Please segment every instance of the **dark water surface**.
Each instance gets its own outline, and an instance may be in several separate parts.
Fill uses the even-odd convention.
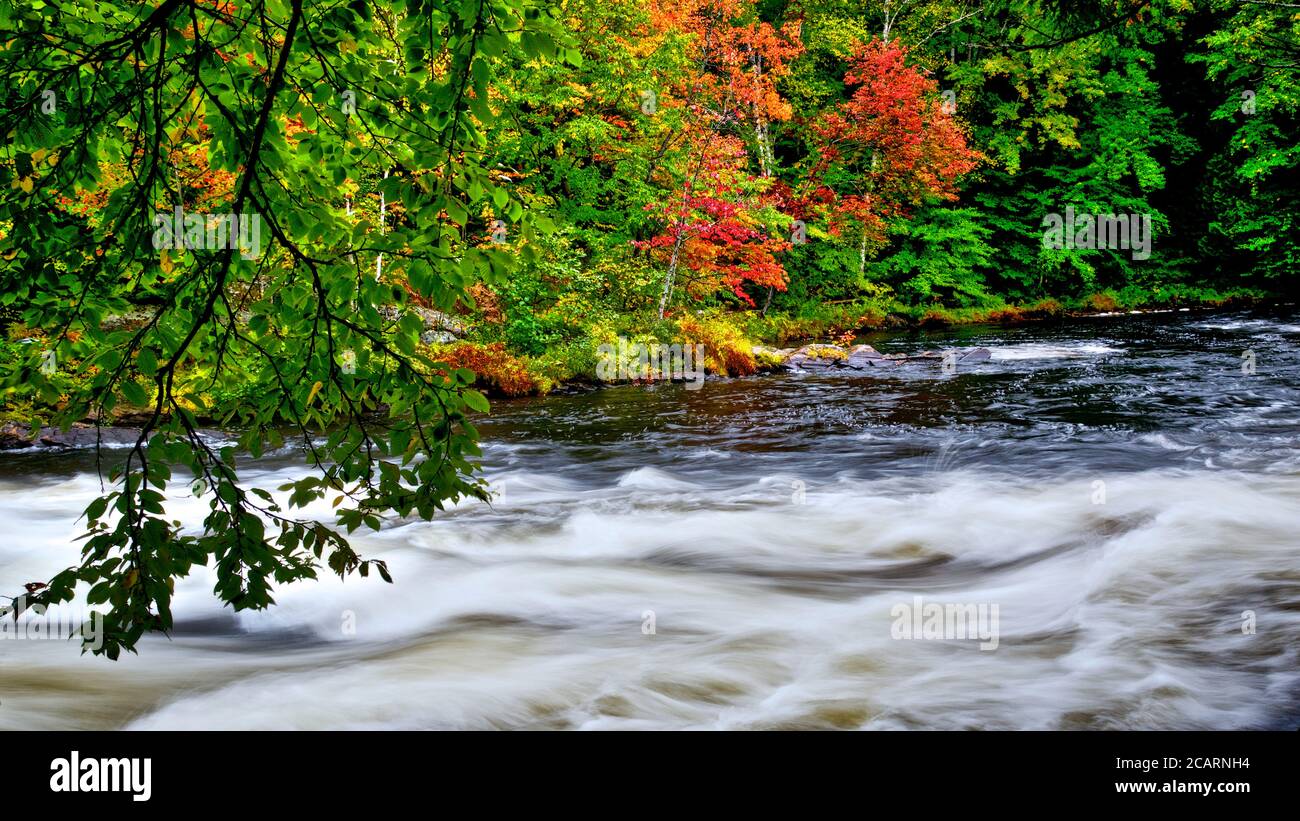
[[[0,641],[0,727],[1113,728],[1296,727],[1300,711],[1300,316],[1274,311],[1097,317],[1059,325],[866,338],[885,353],[987,345],[994,358],[947,374],[927,363],[879,375],[788,375],[647,388],[628,386],[575,395],[498,403],[482,425],[486,473],[502,497],[494,506],[468,502],[432,523],[398,521],[355,541],[364,554],[388,560],[398,582],[328,579],[283,590],[270,613],[233,615],[214,604],[207,572],[177,584],[177,635],[144,642],[140,657],[111,663],[81,657],[69,642]],[[0,548],[0,577],[10,589],[75,561],[76,515],[99,488],[88,454],[0,456],[0,501],[8,537]],[[900,613],[925,603],[980,608],[990,636],[900,637]],[[244,471],[270,488],[303,470],[293,459],[278,456]],[[198,522],[203,502],[178,499],[176,512]]]

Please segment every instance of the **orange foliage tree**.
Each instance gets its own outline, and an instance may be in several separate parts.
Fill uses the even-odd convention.
[[[906,216],[911,207],[930,199],[955,200],[957,179],[975,168],[982,156],[967,145],[966,136],[943,103],[934,80],[920,69],[907,63],[907,48],[897,42],[872,41],[857,46],[844,81],[854,89],[849,99],[811,125],[819,157],[813,178],[832,195],[822,198],[832,233],[838,233],[852,226],[861,232],[860,264],[864,268],[869,243],[883,240],[885,224],[893,217]]]

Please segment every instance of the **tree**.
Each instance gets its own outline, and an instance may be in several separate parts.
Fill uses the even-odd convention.
[[[87,507],[82,563],[28,586],[28,604],[58,604],[85,588],[89,604],[107,604],[105,654],[114,659],[149,631],[170,629],[173,581],[201,563],[215,566],[217,597],[239,610],[272,605],[272,586],[315,576],[319,560],[337,574],[389,575],[384,563],[359,557],[344,536],[360,527],[379,528],[384,514],[431,516],[449,501],[487,493],[472,476],[478,451],[468,413],[488,409],[483,396],[468,388],[473,372],[440,365],[418,347],[421,324],[407,293],[447,309],[476,277],[508,271],[511,254],[475,243],[489,216],[509,219],[525,255],[533,227],[516,195],[476,160],[491,121],[493,77],[504,60],[570,57],[549,10],[533,0],[313,3],[296,0],[179,0],[121,5],[77,0],[53,5],[37,2],[0,8],[4,84],[0,129],[9,136],[0,165],[0,299],[48,339],[48,350],[0,367],[4,386],[35,385],[58,410],[52,421],[65,427],[85,418],[102,424],[131,410],[140,419],[138,439],[109,473],[113,485]],[[286,498],[240,483],[237,460],[296,441],[314,471],[283,488]],[[165,517],[169,493],[192,491],[207,499],[210,511],[196,534]],[[349,202],[355,181],[392,205],[384,226]],[[84,376],[83,387],[63,399],[53,387],[50,363]],[[241,428],[238,444],[219,448],[200,432],[205,421]],[[336,507],[334,527],[292,512],[327,495]],[[177,151],[218,182],[199,189],[182,184]],[[90,192],[104,201],[91,217],[61,206]],[[377,255],[386,260],[382,279],[375,276]]]
[[[1213,4],[1226,14],[1222,24],[1204,39],[1204,51],[1190,56],[1189,61],[1204,65],[1209,78],[1219,81],[1220,97],[1213,109],[1212,119],[1231,128],[1226,147],[1209,161],[1216,174],[1207,175],[1211,234],[1225,238],[1241,260],[1241,267],[1294,294],[1297,287],[1296,272],[1300,257],[1295,239],[1300,228],[1300,140],[1296,137],[1300,111],[1300,17],[1295,4],[1275,3],[1240,4],[1221,2]]]
[[[908,215],[910,209],[929,200],[954,200],[958,178],[974,169],[981,156],[967,146],[965,136],[938,95],[937,84],[918,69],[907,64],[907,49],[896,42],[869,41],[860,45],[851,58],[845,84],[854,88],[849,98],[812,125],[819,156],[813,177],[837,194],[829,213],[832,232],[852,227],[859,235],[859,273],[865,269],[869,245],[883,241],[887,221]]]
[[[738,140],[711,135],[694,148],[697,166],[684,182],[682,191],[660,205],[649,205],[646,209],[657,213],[665,227],[663,231],[639,246],[650,250],[665,263],[667,278],[659,309],[663,317],[672,294],[672,285],[682,270],[692,272],[686,288],[697,296],[710,296],[721,286],[752,307],[755,301],[744,289],[746,283],[785,290],[785,273],[776,255],[789,248],[789,243],[776,237],[764,218],[766,184],[746,173],[747,154]]]
[[[751,135],[762,178],[771,178],[774,162],[768,129],[770,121],[788,119],[792,109],[776,90],[776,81],[788,71],[789,63],[801,50],[795,23],[779,29],[753,18],[754,8],[741,0],[696,0],[655,4],[651,21],[659,30],[682,32],[688,36],[687,58],[694,70],[681,75],[669,98],[683,111],[681,130],[664,142],[665,150],[676,140],[682,147],[676,172],[671,178],[673,203],[655,209],[665,216],[665,230],[645,246],[666,249],[666,264],[658,314],[663,319],[671,303],[680,267],[717,272],[736,295],[753,304],[739,285],[745,280],[772,287],[784,288],[784,272],[773,256],[782,243],[762,237],[754,228],[759,220],[751,213],[764,207],[751,196],[747,201],[727,200],[732,194],[756,189],[740,183],[746,156],[731,139],[741,134]],[[719,259],[732,260],[719,266]]]

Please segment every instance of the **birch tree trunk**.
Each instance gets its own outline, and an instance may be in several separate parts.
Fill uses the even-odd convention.
[[[382,187],[381,186],[380,193],[379,224],[380,234],[384,233],[385,226],[386,200]],[[382,271],[383,255],[381,251],[377,256],[376,263],[376,280],[381,279]],[[390,171],[386,170],[384,176],[384,180],[388,179]]]
[[[679,264],[680,252],[685,234],[685,228],[684,224],[679,224],[678,229],[664,282],[664,286],[659,305],[658,316],[660,320],[664,319],[672,295],[676,271]]]

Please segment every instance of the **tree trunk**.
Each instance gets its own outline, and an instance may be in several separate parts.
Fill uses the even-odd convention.
[[[384,193],[381,187],[380,192],[379,227],[381,236],[384,232],[385,226],[386,202]],[[383,255],[381,251],[377,256],[376,263],[376,280],[381,279],[382,271]],[[385,170],[384,179],[389,177],[389,170]]]
[[[761,177],[770,178],[774,173],[774,152],[770,142],[768,126],[760,104],[756,103],[753,107],[755,123],[755,137]],[[752,72],[757,83],[761,83],[762,69],[761,55],[754,54],[752,60]]]
[[[675,276],[678,267],[680,254],[685,234],[684,225],[680,225],[674,244],[664,282],[664,286],[659,305],[658,316],[660,320],[664,319],[672,294]]]

